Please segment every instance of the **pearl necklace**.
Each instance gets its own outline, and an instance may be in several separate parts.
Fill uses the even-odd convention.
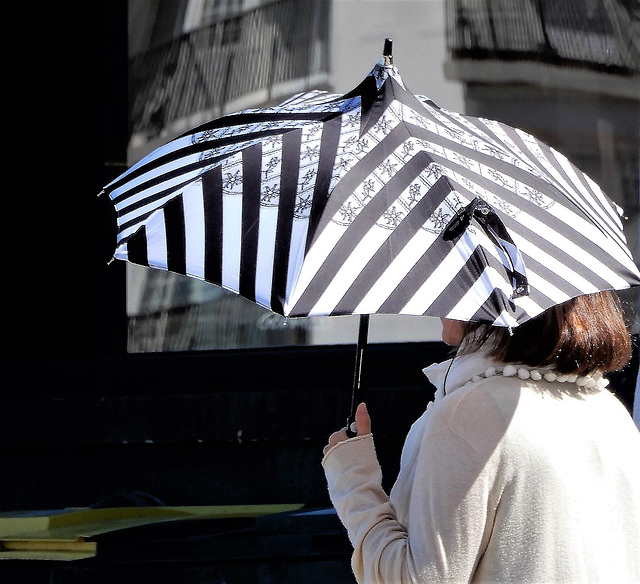
[[[608,385],[609,380],[605,378],[598,372],[591,375],[580,376],[576,374],[561,374],[549,369],[538,370],[524,366],[519,366],[508,364],[501,370],[491,366],[484,373],[475,375],[468,383],[475,383],[483,379],[490,378],[497,375],[501,375],[505,377],[512,377],[516,376],[523,380],[539,381],[543,379],[549,382],[566,383],[575,383],[579,388],[591,389],[597,386],[604,388]]]

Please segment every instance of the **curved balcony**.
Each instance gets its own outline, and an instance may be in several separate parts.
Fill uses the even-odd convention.
[[[453,58],[466,59],[532,60],[557,65],[567,65],[626,75],[637,75],[640,60],[640,23],[632,8],[633,2],[626,0],[609,0],[593,2],[570,0],[559,2],[555,0],[446,0],[447,30],[447,44]]]

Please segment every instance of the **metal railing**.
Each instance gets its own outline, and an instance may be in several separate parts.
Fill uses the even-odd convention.
[[[196,112],[217,108],[239,97],[260,90],[269,90],[280,83],[297,79],[309,78],[329,71],[328,28],[330,4],[328,0],[279,0],[234,17],[223,20],[181,36],[172,42],[131,58],[130,66],[131,110],[131,133],[146,132],[150,138],[156,135],[168,124]]]
[[[640,23],[632,8],[633,2],[622,0],[605,0],[590,2],[576,0],[446,0],[447,46],[454,57],[511,59],[526,58],[554,63],[569,62],[575,65],[599,69],[612,68],[623,74],[637,74],[640,61]]]

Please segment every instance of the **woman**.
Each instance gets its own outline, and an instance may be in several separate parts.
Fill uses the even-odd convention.
[[[640,582],[640,435],[626,409],[607,389],[603,374],[623,367],[630,357],[630,338],[615,294],[607,292],[579,297],[551,309],[510,332],[497,327],[443,320],[443,341],[460,346],[454,359],[424,370],[437,389],[435,400],[412,426],[403,449],[400,472],[389,497],[383,492],[366,406],[359,406],[356,417],[357,436],[348,440],[344,429],[331,435],[323,461],[332,501],[354,547],[352,566],[359,583],[460,582],[616,582]]]

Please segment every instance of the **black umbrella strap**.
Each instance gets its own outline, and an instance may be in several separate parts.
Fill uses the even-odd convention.
[[[443,232],[443,239],[449,241],[457,238],[465,231],[474,218],[497,248],[502,262],[509,277],[513,288],[513,298],[529,295],[530,290],[524,262],[519,250],[510,235],[505,225],[493,208],[485,201],[477,197],[471,201],[472,202],[455,216]]]

